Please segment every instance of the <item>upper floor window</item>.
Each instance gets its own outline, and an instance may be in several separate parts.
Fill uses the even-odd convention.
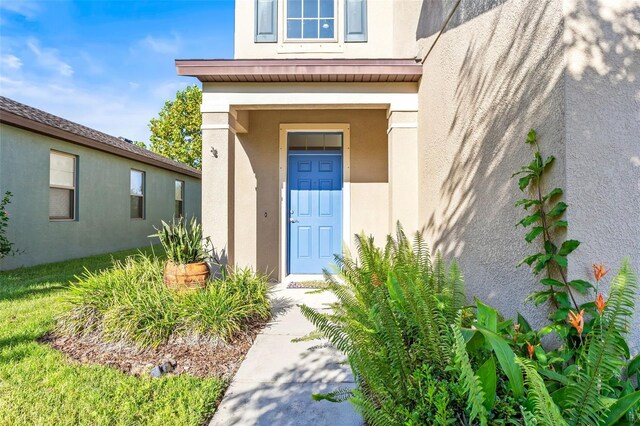
[[[49,216],[50,220],[74,220],[76,208],[76,156],[52,150],[50,153],[50,188],[49,193],[50,197],[49,212]]]
[[[130,173],[130,217],[133,219],[144,219],[144,203],[145,181],[145,173],[142,171],[132,169]]]
[[[344,34],[344,42],[367,42],[367,0],[344,0],[340,3],[345,7],[338,9],[338,0],[255,0],[255,43],[275,43],[283,40],[278,38],[283,37],[285,41],[294,42],[305,41],[328,42],[338,42],[343,40],[340,34]]]
[[[286,0],[286,37],[290,40],[300,39],[305,40],[332,40],[336,38],[335,25],[335,18],[336,0]]]
[[[184,181],[176,180],[175,183],[175,211],[174,213],[175,217],[184,217]]]

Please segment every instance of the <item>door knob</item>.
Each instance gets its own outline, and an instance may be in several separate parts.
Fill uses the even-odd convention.
[[[288,219],[290,220],[290,223],[294,223],[298,222],[296,219],[292,218]]]

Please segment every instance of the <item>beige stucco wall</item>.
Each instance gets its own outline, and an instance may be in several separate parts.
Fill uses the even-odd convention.
[[[475,296],[499,308],[509,318],[519,311],[538,325],[544,323],[545,309],[523,304],[524,300],[538,285],[526,267],[515,268],[520,259],[537,248],[525,243],[523,229],[513,227],[524,214],[513,205],[522,196],[511,174],[530,160],[532,152],[523,142],[529,129],[533,126],[538,131],[543,150],[559,159],[548,185],[564,186],[564,99],[562,31],[562,10],[560,2],[514,1],[473,2],[464,0],[426,61],[420,88],[419,139],[423,145],[421,185],[427,198],[420,215],[425,223],[429,240],[449,257],[457,257],[464,272],[470,297]],[[423,7],[417,31],[420,53],[426,54],[449,12],[450,2],[436,2],[432,8]]]
[[[564,78],[565,94],[566,186],[569,208],[567,216],[570,223],[569,236],[584,242],[573,255],[569,270],[572,277],[589,275],[592,262],[606,262],[613,271],[617,269],[623,256],[630,256],[633,268],[640,274],[640,0],[621,0],[616,2],[600,0],[565,0],[563,6],[565,27],[564,32],[567,66]],[[631,341],[636,351],[640,351],[640,315],[634,319],[635,336]]]
[[[508,317],[520,311],[538,325],[546,322],[544,309],[523,305],[524,298],[540,286],[525,267],[515,270],[518,261],[536,247],[525,244],[522,229],[512,227],[523,214],[512,205],[521,196],[510,174],[530,159],[530,151],[522,143],[529,127],[537,128],[544,154],[557,157],[547,189],[555,185],[564,187],[568,210],[569,229],[567,237],[582,240],[582,245],[570,256],[569,277],[591,279],[591,263],[606,262],[615,269],[623,256],[630,256],[635,269],[640,271],[640,119],[639,52],[640,1],[568,0],[561,1],[497,0],[478,2],[463,1],[425,62],[420,91],[419,135],[424,165],[421,183],[428,196],[422,212],[431,242],[447,254],[459,258],[471,294],[498,306]],[[416,31],[418,55],[426,56],[452,6],[449,1],[424,2]],[[640,320],[636,317],[632,345],[638,351]]]
[[[261,271],[267,271],[275,278],[279,277],[280,251],[279,209],[280,205],[279,176],[279,128],[281,123],[350,123],[351,189],[351,212],[350,225],[352,234],[365,230],[381,241],[388,232],[387,121],[384,110],[304,110],[300,111],[284,110],[268,110],[264,111],[249,111],[249,132],[235,137],[234,160],[234,191],[232,208],[235,226],[233,232],[233,262],[242,266],[252,266]],[[205,204],[204,221],[208,218]]]
[[[344,0],[337,0],[337,20],[336,33],[338,38],[336,42],[308,43],[285,42],[284,8],[285,0],[278,0],[278,43],[254,43],[254,32],[255,0],[235,0],[235,47],[234,55],[235,59],[278,58],[375,58],[412,57],[416,53],[411,49],[394,49],[394,46],[405,45],[401,42],[394,42],[394,27],[395,13],[399,3],[411,4],[419,2],[415,0],[369,0],[367,5],[368,9],[368,42],[344,42]],[[399,10],[400,22],[404,22],[404,9]],[[405,41],[407,31],[398,34]]]

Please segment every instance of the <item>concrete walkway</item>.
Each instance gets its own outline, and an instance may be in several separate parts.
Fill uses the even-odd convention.
[[[303,426],[307,425],[360,426],[364,423],[348,402],[338,403],[312,401],[311,394],[328,392],[341,387],[354,387],[353,378],[344,357],[323,341],[318,340],[295,343],[290,340],[307,334],[315,328],[304,318],[296,304],[302,303],[315,308],[327,308],[327,304],[335,300],[328,293],[310,294],[304,289],[286,289],[282,283],[275,287],[272,297],[276,318],[259,334],[234,378],[211,422],[210,426],[246,425],[285,426],[290,425]]]

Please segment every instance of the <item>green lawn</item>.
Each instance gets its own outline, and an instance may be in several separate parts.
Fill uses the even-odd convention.
[[[200,379],[184,375],[157,379],[131,377],[111,368],[99,366],[84,366],[68,360],[58,352],[37,342],[38,337],[53,329],[56,315],[64,309],[62,301],[68,282],[85,269],[98,270],[110,266],[112,258],[121,259],[138,251],[129,250],[121,252],[0,273],[0,423],[10,425],[115,425],[169,425],[201,425],[211,416],[224,388],[224,382],[219,379]]]

